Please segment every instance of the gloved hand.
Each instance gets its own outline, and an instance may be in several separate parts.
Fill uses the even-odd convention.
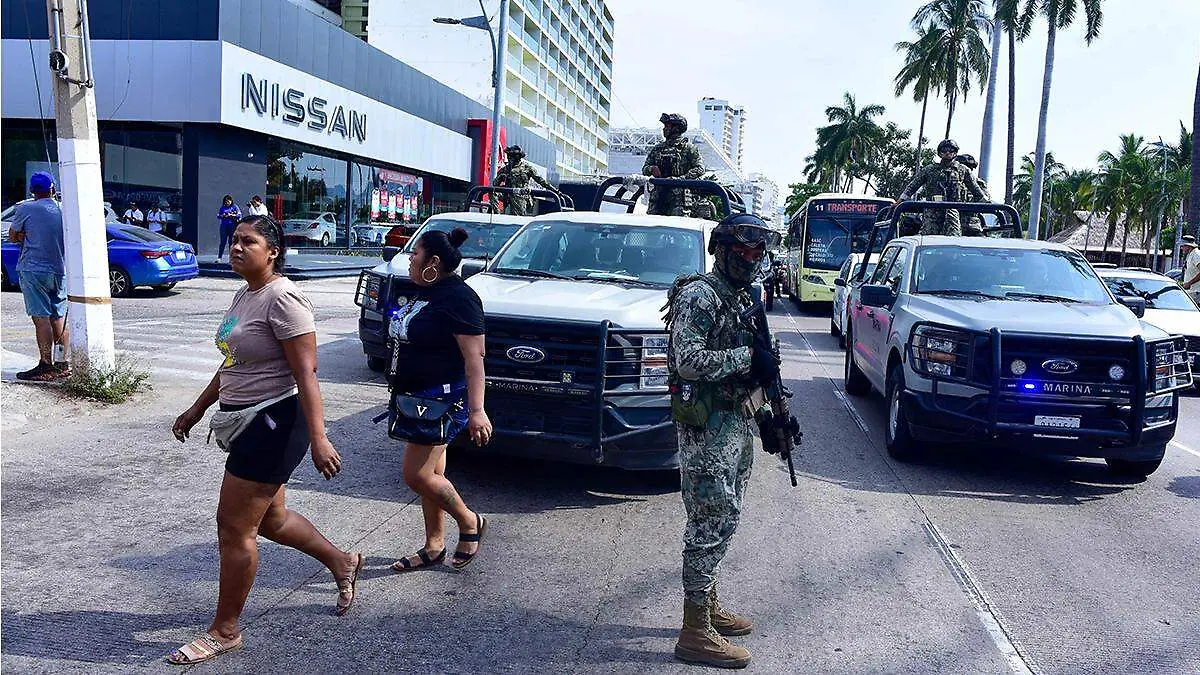
[[[779,362],[769,342],[764,338],[760,336],[756,337],[752,349],[751,375],[754,380],[763,385],[767,385],[779,375]]]

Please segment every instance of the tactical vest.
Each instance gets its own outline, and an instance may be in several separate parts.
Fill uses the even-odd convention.
[[[742,398],[729,395],[729,386],[720,382],[684,380],[674,370],[674,346],[672,338],[668,345],[668,384],[671,395],[672,419],[677,422],[692,427],[706,427],[713,412],[739,412]],[[719,314],[727,313],[736,306],[736,295],[730,294],[723,284],[718,283],[708,274],[679,277],[668,293],[668,302],[662,309],[667,310],[666,325],[668,332],[672,334],[674,317],[673,306],[680,291],[691,283],[699,281],[708,285],[716,294],[720,302],[718,309]],[[737,312],[735,319],[739,344],[725,346],[725,348],[752,345],[754,336],[754,326]]]

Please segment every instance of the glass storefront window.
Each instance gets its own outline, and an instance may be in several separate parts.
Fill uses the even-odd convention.
[[[30,197],[28,190],[29,177],[36,171],[49,171],[57,178],[59,174],[55,130],[53,121],[45,122],[40,129],[37,121],[11,120],[5,119],[2,150],[2,167],[0,171],[2,178],[2,193],[0,197],[0,208],[7,208],[17,202]]]
[[[303,146],[271,138],[268,143],[268,158],[267,185],[265,199],[268,210],[283,226],[285,237],[292,246],[346,246],[349,239],[347,216],[349,205],[347,181],[348,161],[312,152]]]
[[[352,220],[350,246],[381,246],[388,231],[394,226],[403,225],[413,231],[429,216],[427,185],[428,179],[415,174],[357,163],[351,163]]]
[[[148,225],[150,212],[156,208],[162,211],[163,234],[176,239],[181,234],[183,202],[182,187],[182,170],[183,164],[181,131],[173,129],[122,128],[118,126],[101,129],[100,136],[104,200],[110,204],[117,217],[125,223],[124,214],[136,207],[144,219],[141,225]],[[136,224],[132,217],[126,224]]]

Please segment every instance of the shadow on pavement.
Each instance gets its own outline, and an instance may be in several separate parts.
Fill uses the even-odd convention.
[[[78,662],[134,665],[161,658],[177,648],[186,638],[159,639],[139,637],[139,634],[168,631],[173,635],[185,626],[207,624],[210,618],[208,609],[185,613],[144,614],[117,611],[89,610],[21,613],[5,607],[0,624],[4,637],[0,650],[4,655]]]
[[[1195,475],[1191,476],[1183,476],[1175,477],[1166,488],[1176,495],[1181,497],[1197,499],[1200,498],[1200,475]]]

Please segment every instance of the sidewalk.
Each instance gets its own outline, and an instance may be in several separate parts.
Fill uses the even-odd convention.
[[[378,253],[369,255],[343,255],[319,253],[296,253],[289,251],[286,258],[285,274],[294,281],[345,276],[357,276],[364,269],[375,267],[383,262]],[[232,278],[237,276],[230,267],[227,253],[222,262],[218,263],[215,255],[197,255],[197,262],[201,276]]]

